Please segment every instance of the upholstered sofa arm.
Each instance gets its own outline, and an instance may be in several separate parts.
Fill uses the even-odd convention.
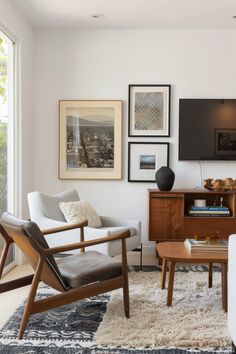
[[[59,253],[82,248],[100,244],[103,243],[111,242],[116,240],[120,240],[131,237],[130,236],[130,234],[129,230],[124,230],[126,231],[118,232],[108,237],[104,237],[93,240],[86,241],[73,244],[55,247],[47,249],[44,249],[45,256],[46,255],[47,255]]]
[[[141,222],[136,220],[120,218],[116,217],[102,216],[100,216],[102,223],[102,227],[124,227],[132,227],[136,229],[137,231],[137,233],[141,234]]]
[[[84,227],[84,241],[94,240],[98,238],[104,237],[108,237],[114,234],[114,233],[129,229],[131,238],[128,238],[126,243],[128,251],[133,250],[141,245],[141,222],[134,220],[128,220],[121,218],[103,216],[101,217],[102,223],[102,227],[98,228]],[[80,228],[76,229],[63,232],[46,235],[44,235],[50,247],[61,246],[67,244],[71,244],[80,241]],[[95,246],[92,247],[104,254],[107,254],[111,256],[115,256],[120,254],[120,240],[113,240],[108,243]],[[68,223],[66,222],[59,221],[44,217],[40,217],[33,221],[37,223],[42,232],[49,229],[61,227],[68,226]],[[71,251],[71,253],[75,253],[79,251]]]

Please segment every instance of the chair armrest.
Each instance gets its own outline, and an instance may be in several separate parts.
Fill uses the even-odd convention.
[[[41,231],[43,235],[47,235],[57,233],[74,229],[78,228],[82,228],[86,226],[87,226],[88,223],[87,220],[85,221],[80,223],[72,224],[68,224],[64,226],[53,228]]]
[[[47,249],[44,249],[44,254],[47,256],[53,254],[59,253],[82,248],[91,246],[112,241],[125,239],[129,237],[130,237],[130,233],[129,229],[124,231],[115,233],[113,235],[100,238],[93,240],[77,243],[61,246],[51,248]]]

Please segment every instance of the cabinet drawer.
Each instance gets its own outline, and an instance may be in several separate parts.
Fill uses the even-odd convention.
[[[184,211],[183,204],[183,197],[180,195],[175,196],[167,194],[167,195],[162,194],[159,199],[159,196],[151,196],[150,202],[149,217],[149,240],[154,240],[175,239],[182,234],[183,228],[183,215]]]

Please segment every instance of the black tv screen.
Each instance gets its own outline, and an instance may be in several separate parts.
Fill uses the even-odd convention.
[[[236,99],[179,99],[179,160],[236,160]]]

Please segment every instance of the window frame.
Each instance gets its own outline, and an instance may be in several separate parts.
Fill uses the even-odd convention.
[[[0,36],[13,45],[9,46],[8,64],[7,62],[10,77],[8,79],[8,118],[9,116],[8,125],[8,138],[7,145],[8,149],[7,158],[7,208],[13,214],[20,216],[22,211],[20,202],[22,193],[21,185],[21,129],[20,98],[20,69],[20,43],[12,33],[5,28],[5,26],[0,23]],[[23,260],[21,252],[13,245],[13,261],[4,268],[4,275],[17,264],[21,264]]]

